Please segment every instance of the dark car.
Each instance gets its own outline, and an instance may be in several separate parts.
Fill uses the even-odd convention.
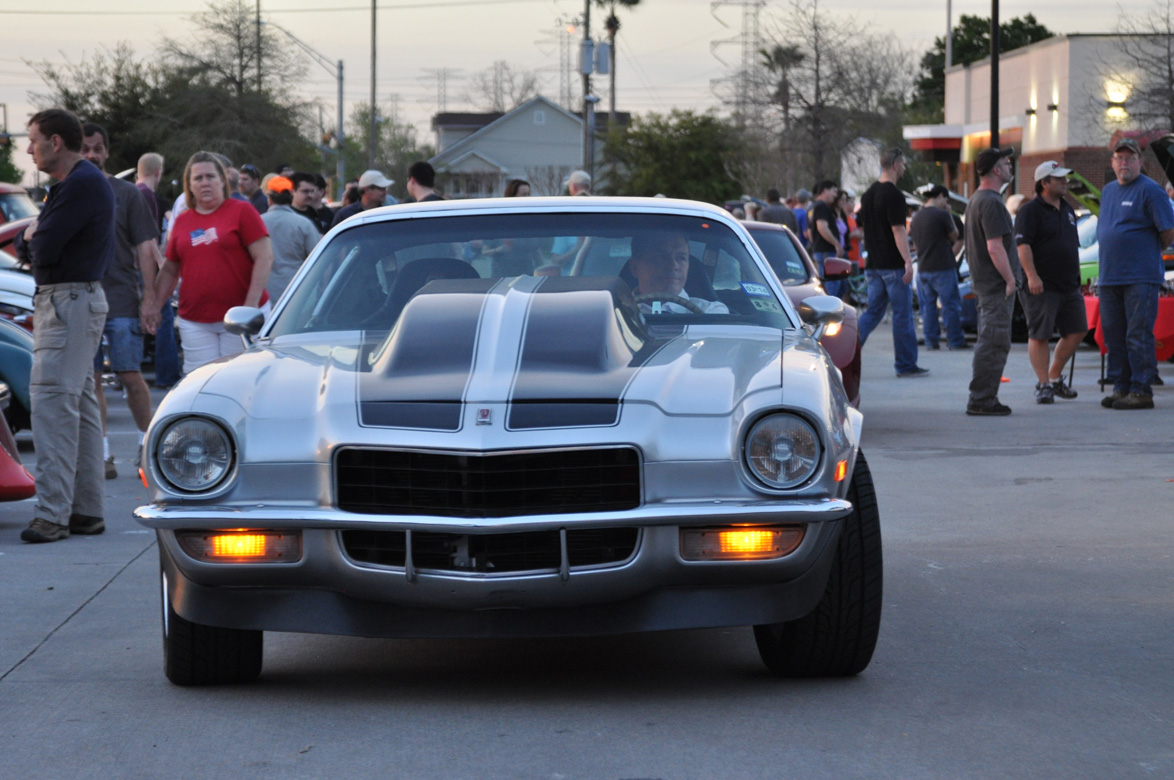
[[[797,307],[807,297],[826,294],[814,263],[791,231],[782,225],[762,222],[747,222],[743,224],[759,246],[792,302]],[[828,328],[819,342],[825,348],[840,371],[845,390],[853,406],[859,407],[860,396],[861,352],[856,311],[847,305],[843,322],[837,327]],[[828,280],[846,279],[853,272],[853,265],[849,260],[829,259],[824,262]]]

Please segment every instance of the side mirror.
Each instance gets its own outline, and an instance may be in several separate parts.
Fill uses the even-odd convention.
[[[260,309],[252,307],[238,306],[229,309],[226,313],[223,321],[226,330],[230,333],[242,336],[245,340],[251,342],[252,338],[258,333],[264,323],[264,314]]]
[[[845,315],[845,304],[841,299],[833,296],[820,295],[808,297],[801,302],[798,307],[799,314],[805,323],[815,326],[815,339],[819,341],[828,325],[842,323]]]
[[[827,281],[840,280],[849,278],[853,273],[855,269],[853,262],[842,258],[825,258],[824,263],[824,272],[823,279]]]

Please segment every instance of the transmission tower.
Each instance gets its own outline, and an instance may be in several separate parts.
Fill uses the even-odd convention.
[[[711,83],[714,94],[722,100],[723,104],[731,108],[736,121],[740,125],[761,123],[768,88],[763,66],[760,61],[760,53],[765,47],[760,26],[760,15],[768,0],[712,0],[711,13],[724,27],[731,27],[718,14],[719,8],[734,6],[741,9],[741,30],[738,36],[711,42],[711,53],[728,68],[734,69],[732,73]],[[741,58],[736,65],[721,56],[721,50],[737,46]]]
[[[545,56],[552,56],[556,47],[558,51],[559,61],[557,68],[559,76],[559,89],[558,104],[569,111],[574,112],[578,110],[578,94],[576,89],[578,80],[577,67],[577,41],[576,34],[581,23],[580,17],[560,17],[555,20],[554,27],[546,32],[536,43]],[[547,71],[554,70],[554,65],[541,69]]]
[[[427,68],[422,70],[426,75],[421,78],[421,82],[434,82],[436,89],[436,113],[444,113],[447,109],[447,84],[449,79],[457,77],[462,73],[459,69],[449,68]],[[419,102],[426,104],[430,101],[423,100]]]

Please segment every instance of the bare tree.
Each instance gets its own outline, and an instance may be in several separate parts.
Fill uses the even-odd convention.
[[[515,68],[503,60],[498,60],[491,67],[470,77],[469,86],[465,93],[466,100],[480,110],[505,113],[538,95],[541,82],[537,72]]]
[[[1121,13],[1115,32],[1129,38],[1110,55],[1101,56],[1100,69],[1103,82],[1108,85],[1107,94],[1095,94],[1089,115],[1100,118],[1105,130],[1111,131],[1127,125],[1149,131],[1168,131],[1174,128],[1174,0],[1155,0],[1147,11],[1134,15]],[[1106,102],[1122,105],[1105,110]]]
[[[549,165],[545,166],[527,167],[525,173],[534,195],[555,196],[562,194],[563,188],[563,181],[572,173],[572,168],[568,166],[560,166]]]
[[[772,100],[783,109],[786,156],[795,160],[800,172],[812,181],[836,175],[841,151],[859,137],[899,137],[900,108],[907,100],[913,85],[913,56],[892,37],[870,33],[850,17],[834,16],[819,9],[818,0],[792,0],[790,11],[773,25],[775,44],[764,52],[765,63],[779,81]]]

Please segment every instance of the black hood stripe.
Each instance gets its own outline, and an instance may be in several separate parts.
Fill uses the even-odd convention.
[[[498,280],[485,280],[484,291],[468,291],[461,294],[442,294],[444,284],[432,283],[436,290],[423,291],[410,301],[371,370],[359,375],[359,404],[360,424],[365,426],[457,431],[462,427],[463,403],[472,375],[484,309]]]
[[[600,279],[597,289],[584,289],[584,280],[551,279],[532,294],[512,387],[506,426],[508,430],[618,425],[624,393],[638,372],[665,342],[652,342],[643,333],[632,304],[625,306],[631,294],[611,280]],[[627,316],[631,323],[620,322]]]

